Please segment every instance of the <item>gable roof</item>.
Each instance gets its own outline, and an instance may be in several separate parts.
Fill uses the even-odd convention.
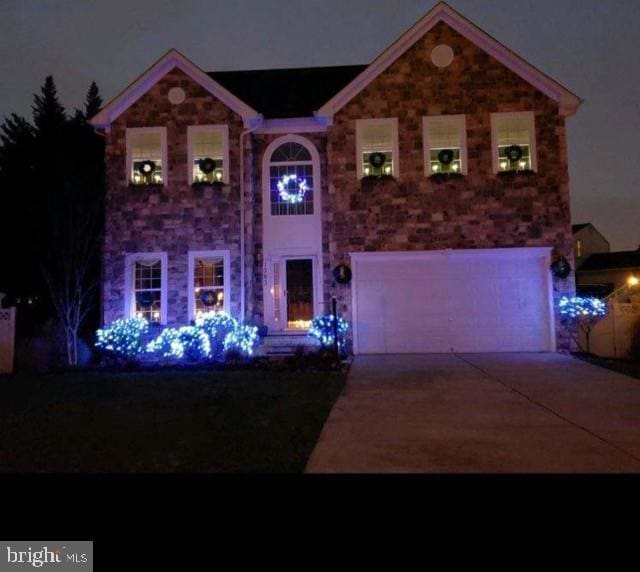
[[[623,269],[640,268],[640,250],[635,251],[625,251],[609,253],[603,253],[593,254],[587,258],[585,262],[579,267],[579,272]]]
[[[241,116],[247,124],[260,117],[258,112],[216,81],[177,50],[171,49],[133,82],[99,111],[89,122],[95,127],[106,128],[120,115],[169,72],[177,67],[226,105]]]
[[[444,22],[464,37],[479,47],[547,96],[558,102],[561,114],[565,116],[574,115],[582,101],[579,97],[532,65],[482,30],[445,2],[440,2],[373,61],[364,71],[317,110],[315,115],[330,118],[398,59],[439,22]]]
[[[240,71],[207,72],[209,76],[255,109],[259,110],[266,118],[286,118],[313,117],[313,112],[321,105],[345,86],[367,67],[366,65],[340,66]],[[283,89],[283,86],[291,86],[293,89]]]

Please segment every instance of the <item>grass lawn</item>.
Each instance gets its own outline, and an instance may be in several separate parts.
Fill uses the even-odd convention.
[[[584,353],[574,353],[573,355],[578,358],[598,366],[615,371],[622,374],[639,379],[640,379],[640,362],[622,359],[604,358]]]
[[[304,468],[332,406],[344,384],[346,374],[268,369],[240,369],[236,370],[173,370],[138,372],[103,372],[24,375],[0,378],[0,472],[88,472],[111,473],[150,472],[301,473]]]

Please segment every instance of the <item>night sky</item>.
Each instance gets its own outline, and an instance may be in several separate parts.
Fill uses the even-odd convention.
[[[309,0],[286,2],[279,0],[0,0],[0,78],[0,116],[14,111],[31,117],[32,94],[38,90],[47,74],[54,74],[62,101],[69,110],[81,106],[90,81],[97,81],[107,101],[173,46],[207,71],[368,63],[437,3],[433,0]],[[614,250],[636,249],[640,244],[640,161],[637,157],[640,127],[640,0],[450,0],[450,4],[503,43],[581,96],[586,102],[568,123],[573,223],[592,221],[609,240]]]

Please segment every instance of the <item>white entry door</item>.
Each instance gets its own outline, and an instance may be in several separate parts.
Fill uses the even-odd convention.
[[[352,254],[354,275],[352,288],[354,332],[354,349],[356,353],[404,353],[554,351],[555,345],[554,324],[548,248]]]

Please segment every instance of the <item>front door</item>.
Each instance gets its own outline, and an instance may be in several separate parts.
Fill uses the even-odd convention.
[[[313,259],[289,259],[285,261],[286,263],[286,288],[285,292],[286,300],[287,322],[287,329],[296,330],[308,330],[310,326],[313,315]]]

